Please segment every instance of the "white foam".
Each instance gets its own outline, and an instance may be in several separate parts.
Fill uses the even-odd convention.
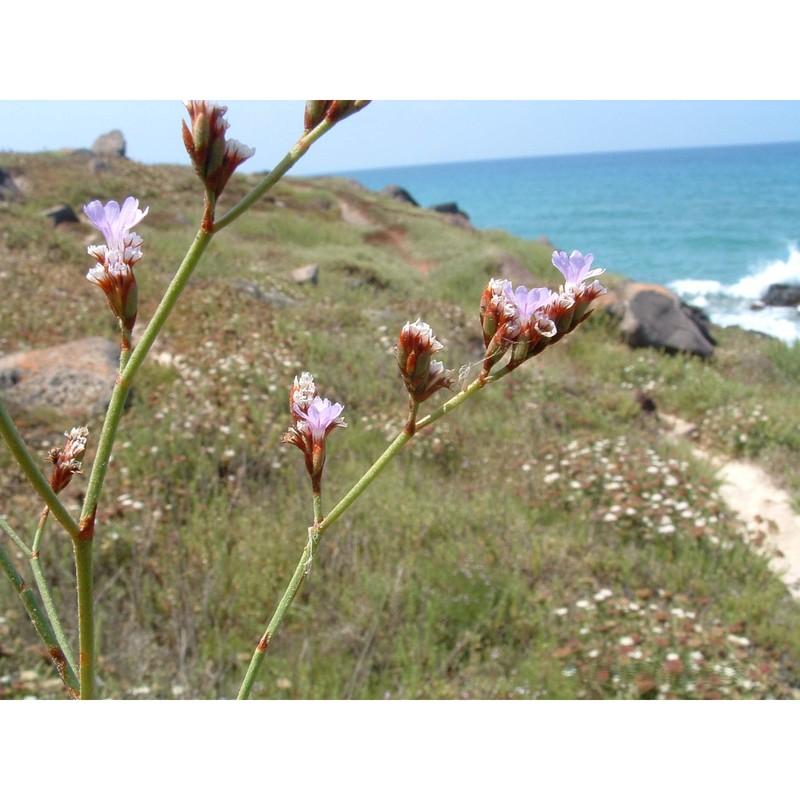
[[[704,309],[714,323],[723,326],[739,326],[745,329],[761,332],[778,338],[788,343],[800,340],[800,314],[796,309],[769,307],[757,309],[752,305],[762,298],[771,284],[781,283],[800,284],[800,250],[796,241],[788,244],[788,254],[785,260],[779,259],[763,263],[754,268],[752,273],[729,285],[714,280],[688,279],[673,281],[669,286],[688,304]]]
[[[718,293],[724,291],[723,286],[719,281],[713,280],[685,279],[672,281],[669,285],[675,292],[682,296],[695,295],[699,296]]]
[[[770,284],[783,283],[800,283],[800,253],[796,243],[791,243],[787,260],[777,260],[766,263],[757,271],[753,274],[745,277],[730,287],[728,291],[735,296],[753,300],[762,298]]]

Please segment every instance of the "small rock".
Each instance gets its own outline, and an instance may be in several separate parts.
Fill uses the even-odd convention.
[[[118,130],[114,130],[98,137],[93,144],[91,149],[93,154],[101,158],[124,158],[126,153],[126,143],[122,132]]]
[[[458,227],[465,229],[472,229],[473,227],[467,214],[458,207],[457,203],[453,202],[448,202],[431,206],[430,209],[442,214],[446,215],[447,221]]]
[[[637,390],[634,397],[643,412],[647,414],[651,414],[657,412],[657,406],[651,395],[640,390]]]
[[[407,190],[397,185],[392,184],[385,187],[380,193],[381,195],[393,198],[398,201],[418,207],[419,205],[415,199],[410,194]]]
[[[437,204],[430,207],[431,209],[440,213],[453,214],[459,214],[469,219],[468,215],[458,207],[457,203],[453,202],[449,202],[445,203]]]
[[[65,203],[41,212],[40,216],[49,218],[55,226],[64,223],[75,223],[79,221],[77,216],[71,206]]]
[[[294,282],[299,284],[310,283],[315,286],[318,284],[319,266],[312,263],[296,268],[291,272],[291,276]]]
[[[295,300],[274,290],[266,291],[260,284],[253,280],[245,279],[241,279],[233,282],[234,288],[243,293],[257,300],[264,301],[276,307],[283,308],[296,304]]]
[[[10,200],[18,197],[21,193],[19,188],[15,183],[11,175],[3,169],[0,169],[0,200]]]

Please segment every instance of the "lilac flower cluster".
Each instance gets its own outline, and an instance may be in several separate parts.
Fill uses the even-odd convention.
[[[126,331],[132,331],[136,318],[138,306],[138,295],[133,267],[142,257],[141,245],[143,241],[139,235],[131,230],[136,225],[147,215],[149,209],[139,210],[139,201],[133,197],[127,197],[121,206],[113,199],[104,206],[99,200],[93,200],[83,208],[90,221],[105,237],[107,244],[88,246],[88,253],[98,262],[87,273],[86,278],[99,286],[105,293],[110,307]]]
[[[565,251],[554,251],[551,262],[563,274],[564,282],[558,293],[546,288],[527,289],[524,285],[513,288],[510,280],[492,279],[484,290],[480,305],[480,317],[486,350],[482,375],[488,375],[493,366],[511,349],[511,354],[507,369],[513,369],[571,331],[590,314],[589,304],[607,290],[596,280],[587,286],[585,281],[604,272],[601,268],[591,269],[593,255],[574,251],[568,256]]]
[[[304,453],[306,466],[315,491],[319,490],[326,454],[326,438],[336,427],[347,427],[341,416],[344,406],[339,403],[332,403],[329,399],[318,396],[312,374],[304,371],[299,378],[295,378],[289,397],[289,404],[292,424],[283,438],[284,443],[294,444]]]

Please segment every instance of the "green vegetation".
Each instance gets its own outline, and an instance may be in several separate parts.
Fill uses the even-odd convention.
[[[421,434],[324,538],[310,575],[269,650],[253,696],[281,698],[435,698],[794,697],[800,674],[800,610],[719,498],[709,467],[692,459],[688,446],[669,442],[653,415],[642,412],[634,394],[646,390],[661,410],[695,423],[701,443],[720,454],[755,459],[800,498],[800,428],[796,411],[800,350],[733,329],[714,331],[721,345],[710,362],[623,347],[610,317],[599,310],[577,331]],[[477,311],[481,291],[507,253],[531,271],[530,286],[557,282],[547,246],[494,231],[462,230],[436,214],[366,192],[344,181],[288,179],[215,239],[139,379],[122,426],[98,513],[95,567],[101,697],[235,697],[254,647],[300,556],[312,514],[308,478],[297,450],[279,443],[288,423],[288,389],[296,373],[312,371],[321,395],[344,403],[348,428],[331,436],[322,495],[328,509],[347,491],[403,425],[407,400],[391,350],[403,323],[423,317],[447,347],[440,355],[450,369],[479,362],[483,351]],[[58,203],[137,196],[151,212],[140,227],[145,255],[137,269],[142,327],[191,241],[202,213],[200,185],[189,168],[148,167],[123,160],[96,174],[80,152],[36,155],[1,154],[0,167],[25,180],[25,200],[0,205],[0,353],[55,345],[94,334],[117,338],[101,292],[85,280],[89,224],[54,227],[38,213]],[[10,583],[0,581],[0,697],[65,695]],[[69,636],[76,637],[70,540],[51,522],[40,555]],[[32,532],[41,509],[4,450],[0,454],[0,510],[18,531]],[[98,432],[102,421],[22,415],[16,422],[41,460],[73,424]],[[288,272],[311,261],[320,265],[319,286],[294,285]],[[231,205],[257,178],[235,175],[224,198]],[[62,495],[69,509],[78,509],[86,483],[77,477]]]

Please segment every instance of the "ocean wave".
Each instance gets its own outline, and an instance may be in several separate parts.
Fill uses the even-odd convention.
[[[800,340],[800,309],[773,307],[760,308],[756,305],[760,302],[771,284],[800,284],[800,252],[797,242],[790,242],[787,257],[762,263],[753,268],[751,273],[728,285],[716,280],[684,279],[673,281],[668,285],[685,303],[704,309],[714,323],[724,327],[736,325],[745,329],[761,332],[790,343]]]

